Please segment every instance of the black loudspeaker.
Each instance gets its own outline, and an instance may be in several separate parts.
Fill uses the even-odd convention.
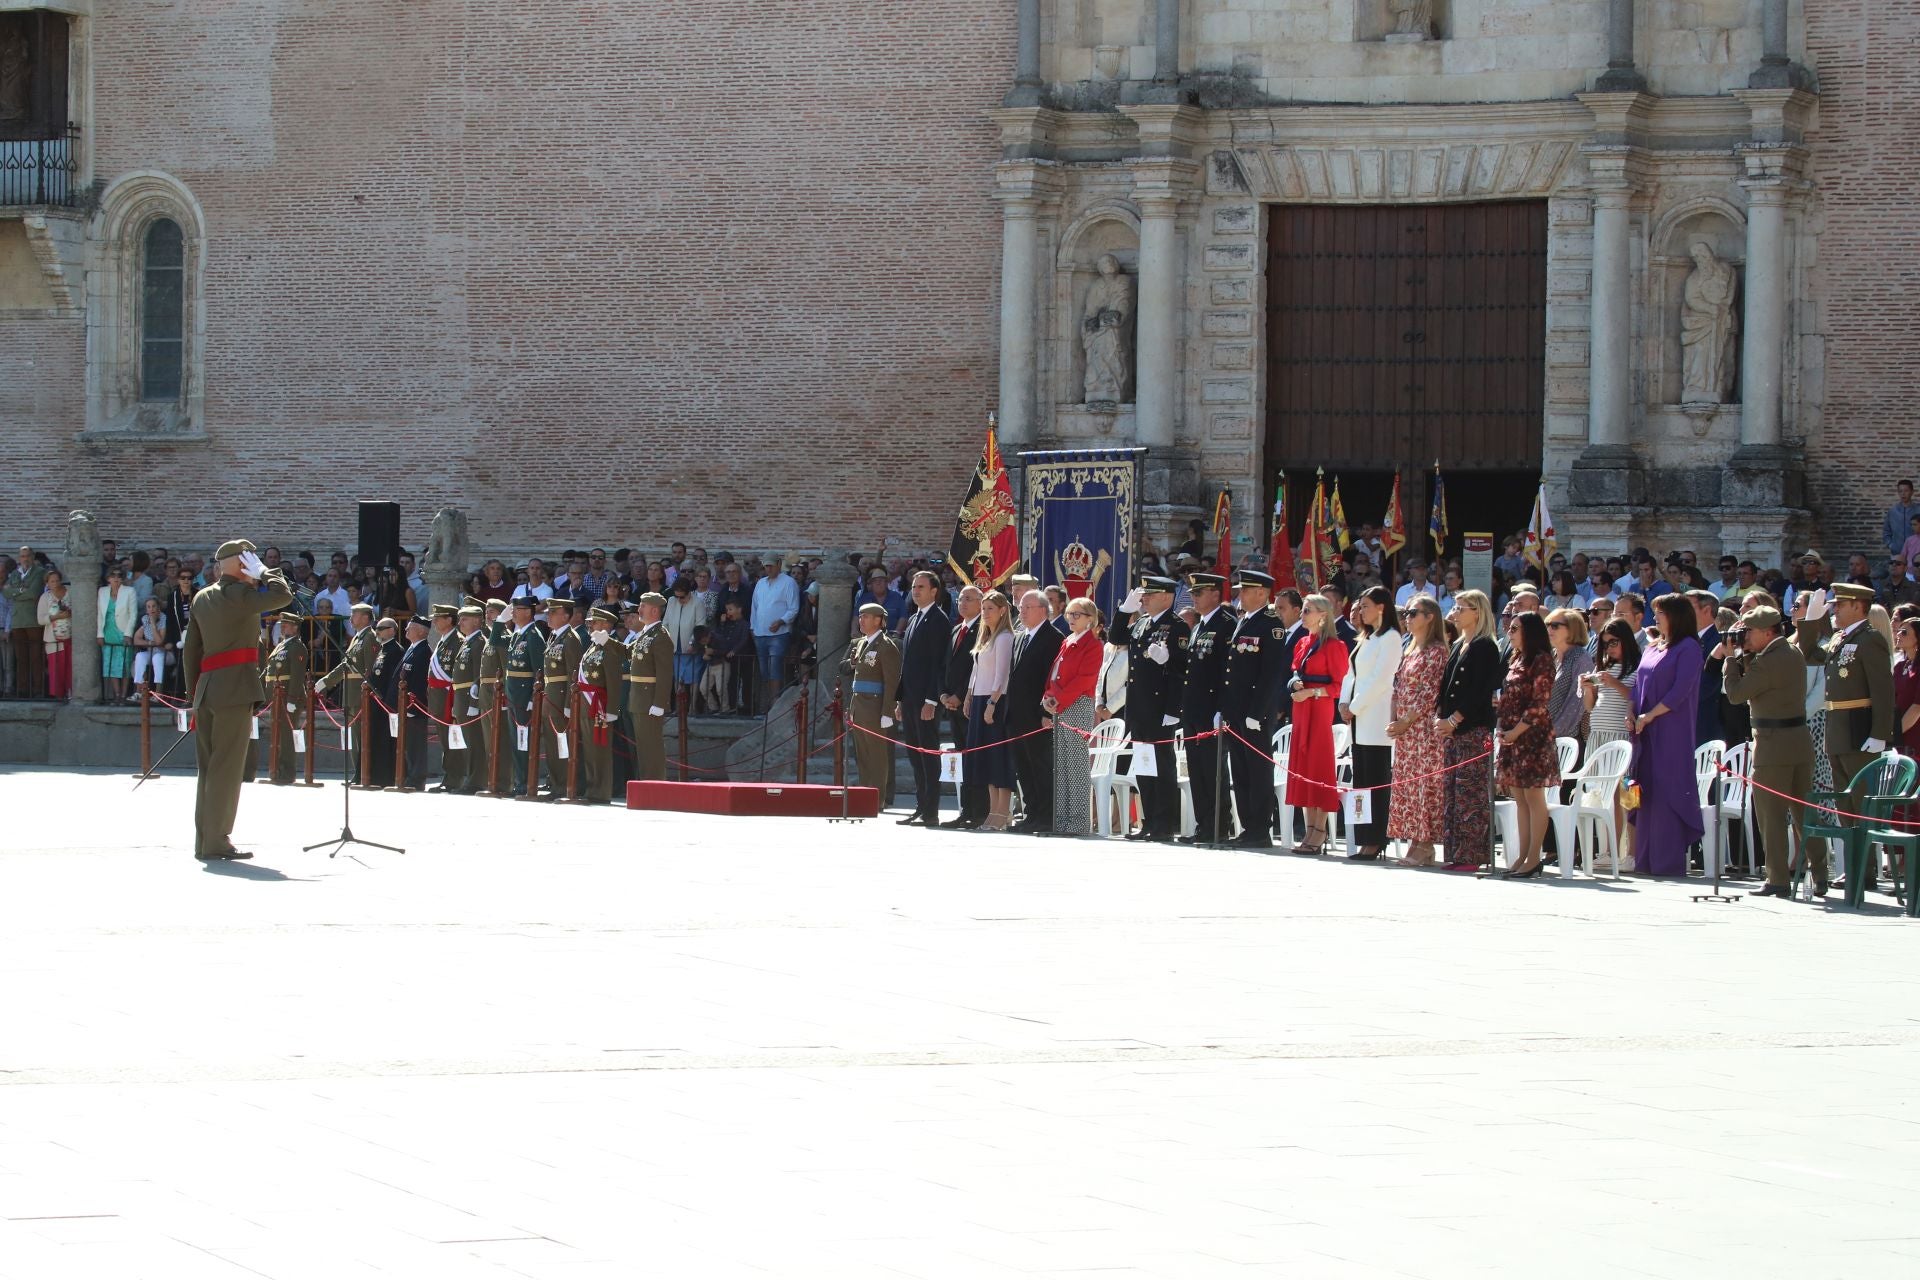
[[[362,565],[383,568],[397,566],[400,549],[400,508],[397,502],[361,500],[359,504],[358,551]]]

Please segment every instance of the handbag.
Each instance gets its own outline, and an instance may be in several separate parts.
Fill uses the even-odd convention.
[[[1621,809],[1626,812],[1631,812],[1640,808],[1642,797],[1640,785],[1635,781],[1629,779],[1623,781],[1619,796],[1619,804]]]

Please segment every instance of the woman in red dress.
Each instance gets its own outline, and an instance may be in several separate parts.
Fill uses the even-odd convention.
[[[1338,698],[1350,667],[1350,654],[1335,630],[1336,617],[1327,597],[1315,593],[1303,601],[1302,619],[1304,634],[1295,642],[1291,687],[1293,706],[1286,795],[1288,805],[1305,810],[1307,840],[1295,851],[1306,856],[1323,854],[1331,813],[1340,806],[1332,732]]]

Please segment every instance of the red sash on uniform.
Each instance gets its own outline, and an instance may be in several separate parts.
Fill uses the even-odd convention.
[[[602,718],[606,703],[606,692],[597,685],[582,684],[577,686],[593,725],[593,742],[597,745],[609,742],[608,728]]]

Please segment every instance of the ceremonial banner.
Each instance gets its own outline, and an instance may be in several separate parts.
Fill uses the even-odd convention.
[[[996,439],[996,417],[990,413],[985,443],[980,460],[960,509],[949,553],[949,564],[962,581],[987,589],[1002,587],[1019,562],[1019,536],[1015,524],[1016,511],[1010,483]]]
[[[1429,528],[1434,550],[1435,557],[1443,556],[1448,530],[1447,511],[1442,478],[1436,461],[1434,470],[1433,499]]]
[[[1382,523],[1381,546],[1383,556],[1396,556],[1407,543],[1405,522],[1402,505],[1400,476],[1396,473],[1389,505]]]
[[[1024,501],[1020,534],[1027,550],[1029,571],[1045,585],[1061,585],[1071,596],[1090,596],[1109,620],[1132,583],[1131,559],[1137,536],[1140,464],[1144,449],[1123,448],[1096,450],[1022,452]]]
[[[1211,530],[1219,539],[1219,547],[1214,570],[1220,574],[1230,574],[1233,568],[1232,561],[1231,510],[1230,491],[1223,487],[1217,500]]]
[[[1351,546],[1352,540],[1340,493],[1338,478],[1336,474],[1330,499],[1329,524],[1329,540],[1333,547],[1335,558],[1334,568],[1338,568],[1338,556]]]
[[[1539,489],[1529,526],[1526,533],[1523,558],[1544,573],[1548,561],[1557,550],[1557,538],[1542,484]]]
[[[1267,572],[1273,578],[1276,589],[1297,587],[1293,551],[1288,539],[1287,520],[1285,509],[1285,480],[1283,476],[1278,483],[1272,517],[1272,529]]]
[[[1330,561],[1335,555],[1328,540],[1328,506],[1323,469],[1316,472],[1316,486],[1303,537],[1300,559],[1308,566],[1311,590],[1317,591],[1320,585],[1331,573]]]

